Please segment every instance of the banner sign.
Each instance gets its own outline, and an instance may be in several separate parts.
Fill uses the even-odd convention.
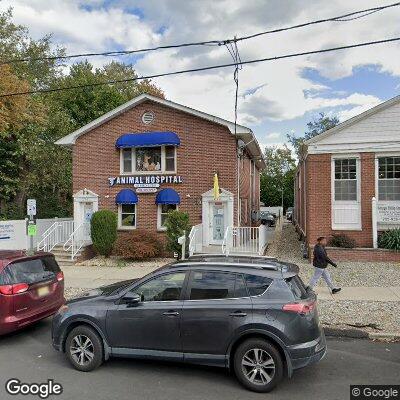
[[[14,223],[5,222],[1,222],[0,225],[0,240],[9,240],[14,239],[15,232],[15,228]]]
[[[377,209],[377,219],[379,223],[398,224],[400,225],[400,202],[399,204],[395,204],[383,203],[378,202]]]
[[[109,177],[108,180],[111,187],[115,185],[132,185],[136,188],[143,188],[147,187],[157,188],[163,184],[179,184],[183,182],[181,176],[177,175],[143,175],[139,176],[125,176]]]

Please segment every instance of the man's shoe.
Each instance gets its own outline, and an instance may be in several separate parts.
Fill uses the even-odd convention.
[[[341,288],[336,288],[332,289],[332,294],[335,294],[341,291]]]

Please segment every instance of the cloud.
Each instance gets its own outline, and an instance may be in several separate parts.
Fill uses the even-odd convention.
[[[228,38],[346,13],[358,9],[376,6],[376,0],[357,2],[342,0],[304,2],[299,0],[272,0],[267,3],[263,0],[218,0],[165,0],[115,0],[111,1],[91,0],[2,0],[0,10],[13,6],[16,23],[27,25],[34,36],[38,38],[52,31],[55,43],[66,46],[69,53],[123,49],[134,49],[165,44]],[[303,72],[312,68],[321,76],[333,81],[340,78],[351,76],[357,67],[374,65],[376,70],[400,77],[400,44],[393,43],[324,54],[247,65],[239,72],[239,122],[251,125],[254,130],[267,121],[284,121],[302,117],[307,113],[323,110],[338,112],[340,118],[344,119],[376,104],[381,99],[368,93],[336,92],[328,85],[322,85],[305,78]],[[400,36],[400,6],[350,22],[334,22],[252,39],[238,44],[242,60],[247,60]],[[233,67],[191,74],[159,78],[155,80],[172,100],[232,120],[234,116],[234,96]],[[231,57],[225,46],[198,46],[147,53],[134,64],[140,74],[150,74],[231,62]],[[109,57],[90,59],[96,65],[109,61]]]
[[[272,132],[268,134],[264,137],[267,139],[271,140],[279,138],[281,135],[281,133],[277,132]]]

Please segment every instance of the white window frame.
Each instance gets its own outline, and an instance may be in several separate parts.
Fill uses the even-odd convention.
[[[375,153],[375,197],[378,202],[391,204],[398,203],[400,202],[400,200],[380,200],[379,197],[379,158],[394,157],[400,157],[400,153],[396,152],[398,153]]]
[[[136,151],[137,147],[130,148],[132,153],[131,162],[131,171],[127,172],[123,170],[124,165],[123,158],[123,154],[124,148],[120,148],[120,175],[133,175],[131,174],[140,175],[152,175],[173,174],[177,174],[177,146],[167,145],[161,146],[142,146],[145,147],[161,147],[161,170],[157,171],[136,171]],[[166,147],[170,147],[168,146],[174,147],[175,165],[175,169],[172,171],[166,171]]]
[[[138,203],[134,204],[135,208],[135,214],[134,212],[135,218],[135,225],[133,226],[123,226],[122,223],[122,204],[119,204],[118,207],[118,230],[135,230],[137,227],[137,223],[138,207]]]
[[[339,230],[360,231],[362,230],[361,207],[361,159],[359,154],[333,154],[331,158],[331,226],[332,230]],[[347,200],[335,200],[335,160],[339,159],[356,159],[356,178],[357,182],[356,186],[357,192],[357,199],[349,201]],[[346,223],[340,224],[335,222],[334,218],[335,208],[340,206],[345,207],[354,207],[354,210],[357,214],[358,223]]]
[[[166,227],[161,225],[161,216],[162,204],[158,204],[157,207],[157,230],[160,231],[165,231],[167,229]],[[175,210],[178,210],[178,204],[175,205]]]

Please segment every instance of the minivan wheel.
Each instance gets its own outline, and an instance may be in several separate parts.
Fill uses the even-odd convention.
[[[283,363],[279,351],[270,343],[262,339],[249,339],[242,343],[237,349],[234,355],[234,368],[236,376],[242,385],[251,390],[257,392],[269,392],[281,381],[283,374]]]
[[[85,326],[78,326],[71,331],[68,336],[66,342],[66,346],[65,348],[67,357],[75,369],[86,372],[92,371],[100,366],[103,361],[103,348],[101,340],[97,333],[92,328]]]

